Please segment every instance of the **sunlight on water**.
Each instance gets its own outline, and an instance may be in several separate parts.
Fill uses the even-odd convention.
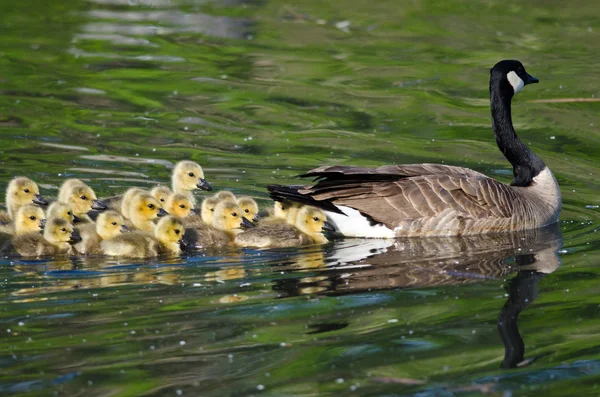
[[[36,179],[45,195],[53,197],[65,177],[82,178],[102,197],[121,193],[128,187],[168,184],[172,166],[182,158],[200,162],[212,187],[252,195],[267,207],[266,184],[300,182],[294,176],[316,166],[331,164],[374,166],[391,163],[430,162],[466,166],[509,183],[512,171],[493,140],[488,99],[489,68],[502,58],[518,58],[541,83],[524,89],[513,102],[513,118],[518,135],[555,171],[564,199],[560,224],[546,229],[512,234],[458,238],[375,240],[348,239],[300,249],[213,249],[191,256],[145,261],[113,260],[97,257],[34,260],[6,257],[0,263],[0,394],[21,393],[30,396],[63,395],[159,396],[290,395],[439,396],[594,395],[600,374],[596,233],[598,229],[598,98],[598,21],[595,3],[499,2],[338,2],[109,0],[75,1],[66,5],[53,2],[7,3],[0,7],[4,29],[0,63],[0,126],[1,182],[20,174]]]

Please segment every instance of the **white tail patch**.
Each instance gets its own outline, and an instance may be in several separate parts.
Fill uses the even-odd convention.
[[[525,85],[523,80],[518,76],[516,72],[512,71],[507,74],[507,78],[509,82],[512,86],[514,90],[514,94],[517,94],[524,86]]]
[[[333,224],[336,229],[336,231],[347,237],[374,238],[395,238],[396,236],[394,231],[381,224],[371,225],[368,218],[364,217],[360,212],[352,208],[344,206],[336,206],[347,215],[343,215],[326,211],[326,214],[329,222]]]

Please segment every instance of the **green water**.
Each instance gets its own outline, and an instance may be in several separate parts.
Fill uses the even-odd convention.
[[[170,261],[118,262],[98,258],[32,262],[7,257],[0,264],[0,394],[86,396],[481,396],[597,396],[600,379],[600,295],[598,196],[599,102],[535,102],[539,100],[600,97],[600,6],[594,1],[361,1],[240,1],[97,0],[4,2],[0,4],[0,182],[23,173],[35,179],[50,198],[65,177],[85,178],[101,197],[121,192],[126,186],[168,183],[171,164],[185,158],[202,163],[212,187],[255,196],[267,206],[265,184],[298,182],[294,175],[323,164],[380,165],[390,163],[437,162],[470,167],[508,182],[512,173],[492,137],[487,88],[490,67],[501,59],[518,58],[541,84],[526,87],[514,100],[513,115],[517,131],[556,174],[565,200],[558,228],[521,234],[456,240],[344,241],[299,250],[217,251]]]

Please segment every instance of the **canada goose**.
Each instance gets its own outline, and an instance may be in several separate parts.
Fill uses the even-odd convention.
[[[215,206],[212,225],[207,223],[199,223],[186,227],[184,242],[187,248],[194,249],[210,247],[221,247],[230,244],[235,234],[242,232],[243,228],[249,228],[254,227],[253,223],[243,216],[243,212],[239,206],[234,202],[230,201],[221,201]]]
[[[234,193],[228,190],[222,190],[215,194],[214,197],[219,201],[236,201],[236,197]]]
[[[131,203],[133,199],[137,194],[144,193],[148,193],[147,191],[136,187],[132,187],[125,192],[121,198],[119,205],[121,214],[127,219],[131,218],[130,217],[129,211],[130,209]]]
[[[184,226],[180,220],[171,216],[165,216],[155,226],[153,234],[142,232],[137,232],[125,233],[101,242],[101,247],[105,255],[132,258],[144,258],[155,257],[164,254],[179,255],[181,251],[180,246],[181,241],[184,235]]]
[[[92,188],[82,182],[82,184],[72,184],[64,194],[66,196],[64,200],[60,200],[64,203],[67,203],[72,210],[74,216],[76,216],[82,222],[91,222],[91,218],[86,214],[92,210],[102,211],[108,209],[105,203],[97,199],[96,195]]]
[[[323,234],[323,230],[332,231],[332,227],[327,223],[325,213],[320,209],[309,206],[304,206],[296,213],[291,214],[290,219],[294,224],[279,222],[260,222],[257,227],[243,232],[236,235],[234,239],[235,244],[242,247],[269,248],[298,246],[314,244],[324,244],[328,242],[327,238]]]
[[[161,206],[161,207],[165,208],[165,206],[169,197],[172,193],[171,189],[167,187],[162,185],[157,185],[159,186],[156,186],[150,190],[150,194],[158,200]]]
[[[203,221],[209,225],[213,223],[214,210],[219,201],[215,196],[211,196],[213,197],[208,197],[203,200],[201,206],[201,217]]]
[[[96,220],[95,224],[92,223],[86,224],[78,228],[81,239],[82,240],[73,246],[76,252],[86,255],[93,254],[99,254],[103,252],[100,246],[101,241],[110,239],[117,236],[123,232],[127,231],[123,218],[118,212],[110,210],[100,213]]]
[[[10,222],[13,218],[20,207],[24,205],[33,203],[40,205],[47,205],[48,203],[40,194],[38,186],[34,181],[26,177],[14,177],[9,183],[6,190],[6,202],[7,212],[0,215],[0,220],[3,222]]]
[[[44,227],[46,218],[43,210],[39,206],[32,204],[28,204],[20,207],[16,213],[14,222],[8,224],[0,225],[0,233],[3,233],[17,236],[27,233],[34,232],[41,233]]]
[[[236,198],[236,202],[243,212],[243,216],[250,220],[254,220],[257,215],[259,211],[258,205],[254,199],[249,196],[241,196]]]
[[[70,207],[66,204],[59,201],[53,201],[49,206],[46,212],[46,217],[51,218],[55,217],[64,219],[71,223],[78,221],[80,221],[79,218],[74,215]]]
[[[57,218],[49,218],[45,226],[43,234],[36,232],[32,232],[20,235],[15,237],[12,242],[12,246],[16,252],[25,257],[47,256],[51,255],[68,254],[72,253],[72,246],[70,245],[82,240],[71,224],[63,219]]]
[[[206,181],[202,167],[193,161],[184,160],[177,163],[172,173],[172,189],[174,193],[187,194],[195,205],[195,199],[193,194],[193,190],[198,189],[209,191],[213,190],[210,184]]]
[[[192,202],[187,195],[178,193],[172,193],[167,199],[166,203],[164,206],[165,210],[170,214],[179,218],[186,218],[190,216],[198,216],[196,215],[192,215],[193,206]]]
[[[498,146],[513,168],[514,179],[510,185],[505,184],[470,169],[453,166],[434,164],[400,165],[384,166],[374,169],[346,166],[326,166],[314,169],[303,175],[316,178],[314,185],[300,188],[275,185],[267,187],[275,200],[287,199],[317,206],[324,209],[337,230],[344,236],[366,237],[455,236],[536,228],[556,222],[560,213],[561,195],[556,179],[548,168],[516,135],[511,121],[511,98],[525,86],[539,81],[527,73],[520,61],[506,60],[496,64],[490,71],[490,99],[493,128]]]
[[[133,197],[129,206],[129,214],[131,223],[133,227],[141,231],[152,232],[155,226],[153,221],[158,218],[168,214],[165,210],[161,208],[159,203],[153,196],[146,192],[142,192]]]
[[[59,189],[59,194],[58,192],[57,200],[64,203],[67,203],[70,197],[71,191],[73,187],[78,186],[88,186],[82,180],[74,178],[69,178],[64,181]]]

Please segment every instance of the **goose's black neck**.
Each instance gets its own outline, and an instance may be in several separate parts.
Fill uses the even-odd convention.
[[[492,75],[490,82],[490,92],[491,110],[493,122],[493,128],[497,144],[499,148],[513,167],[514,180],[511,184],[514,186],[529,186],[534,178],[546,167],[543,161],[530,150],[518,137],[513,127],[511,113],[511,100],[513,96],[513,89],[506,79],[502,79],[499,75]]]

